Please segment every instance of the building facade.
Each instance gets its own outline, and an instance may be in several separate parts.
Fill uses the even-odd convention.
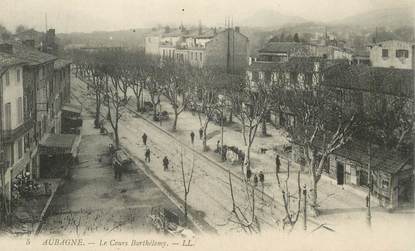
[[[408,42],[393,40],[387,41],[376,43],[369,46],[370,58],[371,65],[375,67],[391,68],[404,69],[412,69],[412,44]]]
[[[360,113],[365,114],[372,110],[374,105],[380,110],[384,109],[399,100],[404,102],[403,112],[407,114],[408,118],[412,116],[412,106],[414,101],[413,74],[411,70],[374,67],[363,64],[351,64],[349,60],[330,60],[320,57],[290,57],[291,54],[273,50],[272,54],[262,54],[262,58],[252,63],[247,70],[247,77],[253,86],[258,82],[265,82],[271,85],[276,84],[289,89],[291,85],[317,85],[322,84],[324,88],[328,88],[338,95],[337,99],[341,104],[342,109],[348,109],[352,107],[357,107]],[[412,151],[403,149],[399,150],[386,149],[374,143],[370,157],[366,145],[358,140],[354,139],[330,155],[326,165],[324,174],[332,179],[339,185],[348,185],[364,191],[369,189],[368,178],[370,174],[372,178],[372,192],[378,199],[381,206],[391,209],[414,205],[414,173]],[[295,126],[296,117],[288,110],[271,111],[271,121],[283,128]],[[292,158],[301,163],[303,158],[301,145],[293,145]],[[371,159],[372,173],[368,172],[369,159]],[[293,51],[302,53],[304,51],[302,47]]]
[[[248,65],[248,45],[249,41],[247,37],[241,33],[239,27],[230,28],[220,31],[213,29],[203,30],[200,28],[193,31],[187,31],[182,26],[180,30],[171,31],[167,30],[165,33],[157,34],[152,33],[146,37],[146,54],[153,55],[157,55],[163,59],[171,59],[179,62],[188,63],[194,66],[201,67],[207,66],[210,67],[218,67],[228,72],[245,71]]]
[[[60,134],[62,126],[61,111],[62,107],[70,102],[70,62],[58,59],[53,55],[41,52],[30,43],[26,42],[11,41],[0,45],[0,72],[2,73],[0,81],[2,92],[1,105],[2,127],[2,146],[4,150],[4,171],[2,187],[6,198],[11,199],[12,195],[11,187],[17,175],[25,173],[34,179],[40,178],[41,168],[46,165],[40,161],[39,146],[49,138],[51,134],[56,135]],[[48,151],[42,151],[49,156]],[[60,140],[57,136],[55,140]]]

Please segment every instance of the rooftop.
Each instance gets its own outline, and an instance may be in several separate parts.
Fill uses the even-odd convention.
[[[44,64],[44,63],[52,61],[58,58],[56,56],[38,51],[37,49],[28,47],[17,41],[10,41],[6,43],[8,43],[13,45],[13,54],[10,55],[12,55],[27,62],[30,65]]]
[[[8,67],[9,66],[21,64],[24,64],[25,62],[25,61],[14,56],[10,54],[0,52],[0,72],[4,69]]]
[[[70,62],[72,61],[61,59],[57,59],[54,63],[54,69],[59,69],[72,63]]]
[[[303,48],[307,48],[308,45],[302,43],[294,42],[268,42],[263,48],[258,51],[261,52],[267,52],[282,53],[286,53],[291,51],[291,50]]]
[[[371,66],[362,65],[337,64],[327,69],[325,74],[326,84],[333,87],[338,87],[358,90],[370,92],[374,92],[397,96],[410,98],[413,97],[413,75],[412,70],[391,68],[369,67]]]

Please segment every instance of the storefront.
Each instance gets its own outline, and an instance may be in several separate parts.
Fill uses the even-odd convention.
[[[58,178],[65,177],[68,173],[69,167],[73,164],[77,157],[80,142],[81,138],[79,135],[69,134],[62,134],[58,135],[52,134],[46,137],[39,145],[40,173],[40,178]]]
[[[392,151],[383,151],[379,149],[372,148],[370,159],[369,157],[368,150],[365,144],[353,142],[349,143],[338,149],[328,157],[327,166],[323,169],[323,174],[333,179],[337,185],[341,186],[345,185],[367,192],[370,187],[374,198],[377,198],[380,206],[392,210],[404,207],[414,207],[414,188],[413,159],[409,156],[405,156]],[[298,162],[304,158],[303,155],[302,147],[294,144],[292,157]],[[369,168],[368,170],[369,159],[371,164],[371,175],[369,180]]]
[[[67,103],[69,104],[65,104],[62,108],[62,112],[61,117],[62,115],[61,124],[61,133],[64,134],[80,134],[80,129],[82,126],[82,122],[83,122],[81,118],[82,107],[71,103]]]

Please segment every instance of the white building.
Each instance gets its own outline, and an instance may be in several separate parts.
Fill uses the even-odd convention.
[[[11,180],[18,175],[29,170],[27,170],[30,160],[29,153],[25,147],[25,134],[30,128],[30,121],[25,121],[24,116],[24,105],[25,101],[23,83],[23,65],[26,63],[21,60],[5,53],[0,53],[0,77],[0,87],[2,90],[2,98],[1,103],[2,115],[1,119],[3,139],[5,165],[6,169],[4,180],[5,180],[5,186],[6,196],[9,197],[11,193]]]
[[[412,69],[412,43],[406,42],[404,41],[392,40],[376,43],[369,46],[370,57],[371,65],[374,67],[394,68],[401,69]]]

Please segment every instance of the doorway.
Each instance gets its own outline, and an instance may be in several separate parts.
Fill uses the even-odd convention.
[[[338,162],[336,163],[337,185],[343,185],[344,183],[344,164],[340,162]]]

